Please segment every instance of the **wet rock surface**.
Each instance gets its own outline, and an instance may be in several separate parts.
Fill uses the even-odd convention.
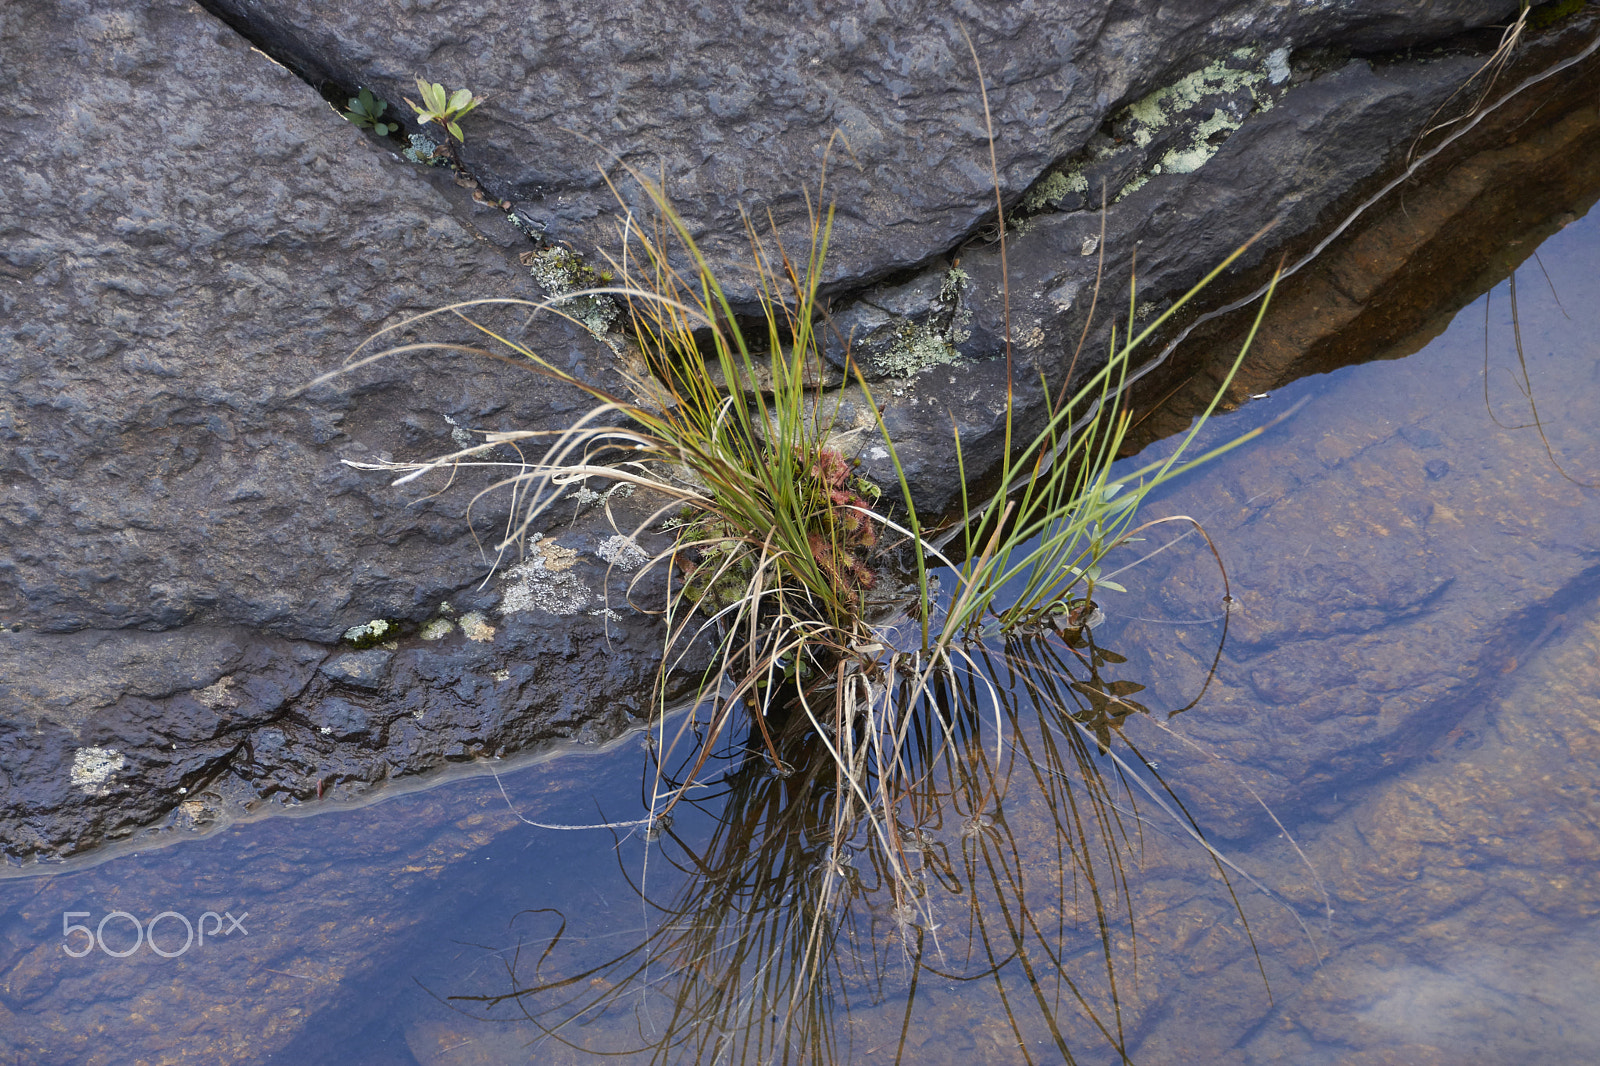
[[[1600,111],[1579,101],[1600,82],[1600,65],[1586,60],[1520,92],[1487,116],[1442,165],[1429,166],[1355,219],[1347,233],[1278,285],[1269,312],[1229,393],[1231,405],[1309,374],[1325,372],[1395,350],[1398,341],[1410,335],[1429,336],[1443,328],[1458,308],[1504,278],[1533,245],[1583,213],[1594,199],[1592,175],[1600,154]],[[1197,323],[1183,346],[1186,357],[1154,369],[1137,387],[1148,400],[1162,399],[1134,431],[1134,448],[1187,428],[1191,410],[1201,409],[1217,391],[1254,306]],[[1565,28],[1572,41],[1593,40],[1594,24],[1580,21]]]
[[[1588,1061],[1600,1041],[1593,1022],[1595,920],[1600,908],[1595,824],[1600,626],[1592,604],[1565,612],[1516,674],[1500,680],[1412,764],[1360,787],[1339,810],[1281,808],[1334,910],[1293,851],[1273,835],[1223,852],[1292,906],[1305,921],[1235,880],[1250,936],[1204,853],[1153,815],[1123,868],[1133,924],[1118,910],[1110,924],[1131,1058],[1146,1062],[1449,1063],[1508,1059],[1541,1063]],[[594,930],[601,956],[641,929],[637,897],[616,896],[600,872],[617,844],[609,834],[539,832],[519,823],[494,780],[479,778],[316,818],[278,818],[55,877],[0,881],[0,1046],[26,1061],[141,1062],[316,1060],[331,1053],[352,1064],[498,1062],[534,1047],[550,1062],[584,1063],[594,1056],[549,1041],[529,1022],[488,1022],[436,997],[511,987],[502,970],[520,944],[524,966],[545,944],[535,907],[556,906]],[[644,757],[635,746],[612,756],[559,759],[501,777],[513,809],[527,818],[564,822],[623,816]],[[114,906],[143,920],[168,909],[193,919],[206,909],[241,917],[248,935],[214,936],[176,958],[65,955],[62,913],[95,926]],[[992,1022],[981,983],[953,989],[925,980],[907,1047],[932,1062],[1015,1061],[1008,1027]],[[1056,866],[1052,818],[1015,785],[1002,808],[1007,831],[1022,845],[1034,922],[1055,929],[1049,888]],[[900,1002],[852,1002],[852,1035],[896,1040],[904,1019]],[[1056,1018],[1078,1062],[1116,1062],[1074,1004]],[[1070,942],[1061,965],[1090,987],[1105,961],[1092,938]],[[105,930],[112,951],[131,945],[131,928],[120,918]],[[168,918],[157,941],[169,953],[182,946],[183,928]],[[575,972],[564,956],[541,966],[550,978]],[[588,1025],[574,1037],[587,1047],[608,1034]],[[568,865],[597,874],[561,877]]]
[[[6,849],[11,858],[64,856],[150,828],[194,829],[262,808],[357,795],[382,784],[481,756],[531,750],[563,740],[596,742],[615,735],[648,715],[661,639],[650,619],[625,606],[631,574],[613,572],[592,550],[563,571],[568,593],[581,589],[593,609],[555,613],[537,606],[443,614],[431,621],[435,632],[448,621],[451,631],[428,639],[409,624],[386,646],[357,651],[270,637],[242,627],[191,626],[172,632],[5,633],[0,639],[0,696],[10,712],[0,724],[0,761],[6,787],[0,799]],[[520,588],[523,595],[546,593],[547,584],[524,577],[497,582],[487,598]],[[115,769],[86,780],[79,768],[87,757],[114,765]],[[581,546],[583,535],[562,538]]]
[[[1597,749],[1594,708],[1600,696],[1600,626],[1591,589],[1587,603],[1560,612],[1514,674],[1493,684],[1402,772],[1351,790],[1349,805],[1328,816],[1313,816],[1295,826],[1297,838],[1328,895],[1332,916],[1306,870],[1281,840],[1256,846],[1245,863],[1294,901],[1325,953],[1319,967],[1304,948],[1291,978],[1273,970],[1275,1005],[1257,991],[1237,1025],[1214,1025],[1197,981],[1168,986],[1168,1001],[1138,1046],[1147,1061],[1175,1061],[1178,1055],[1248,1062],[1448,1063],[1473,1060],[1554,1063],[1592,1058],[1600,1041],[1588,1004],[1597,992],[1592,960],[1600,898],[1594,818]],[[1306,940],[1286,916],[1259,906],[1251,917],[1262,940]]]
[[[385,939],[402,940],[424,914],[412,906],[457,865],[518,824],[492,788],[469,810],[439,794],[392,797],[384,806],[403,816],[403,832],[380,831],[345,840],[331,840],[316,819],[277,819],[265,837],[250,838],[261,826],[222,833],[190,855],[176,881],[148,866],[146,878],[105,880],[102,869],[30,882],[6,882],[6,899],[0,945],[0,1047],[19,1061],[96,1063],[266,1060],[295,1038],[345,981],[364,970],[371,950]],[[163,958],[145,947],[127,959],[114,958],[97,949],[76,961],[62,951],[60,911],[88,909],[91,929],[116,908],[145,921],[168,910],[211,934],[186,950],[183,922],[169,918],[159,924],[151,942],[175,957]],[[113,952],[133,944],[132,926],[119,917],[103,928]],[[241,927],[234,930],[226,919],[201,922],[206,912],[238,918]],[[373,1061],[403,1061],[403,1055],[379,1049]],[[352,811],[350,817],[369,820],[372,812]],[[81,951],[78,932],[69,947]],[[298,1061],[320,1061],[313,1052]]]

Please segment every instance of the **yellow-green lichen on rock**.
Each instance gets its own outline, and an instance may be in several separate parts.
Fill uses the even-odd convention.
[[[1089,191],[1089,183],[1082,164],[1052,171],[1033,189],[1026,195],[1021,205],[1023,213],[1033,213],[1052,201],[1058,200],[1072,193],[1085,194]]]
[[[439,617],[431,620],[424,625],[418,634],[423,641],[434,641],[449,635],[455,629],[455,622],[448,618]]]
[[[475,642],[486,643],[492,642],[496,631],[494,626],[488,623],[485,615],[479,611],[472,611],[462,616],[459,622],[462,631],[467,639]]]
[[[1019,215],[1032,215],[1072,196],[1088,196],[1091,186],[1090,170],[1113,159],[1143,152],[1161,152],[1154,160],[1144,159],[1133,176],[1125,179],[1113,199],[1118,201],[1142,187],[1155,174],[1188,174],[1202,167],[1252,112],[1269,110],[1288,85],[1291,73],[1288,48],[1243,47],[1144,96],[1112,115],[1105,126],[1111,133],[1097,136],[1078,158],[1052,170],[1027,193],[1019,205]]]
[[[379,618],[364,624],[351,627],[344,632],[342,639],[358,649],[366,649],[392,640],[399,635],[398,626],[391,621]]]
[[[1116,195],[1119,200],[1143,185],[1150,175],[1191,173],[1204,165],[1253,110],[1269,110],[1274,104],[1273,87],[1285,85],[1290,77],[1286,47],[1263,54],[1259,48],[1248,47],[1235,50],[1227,59],[1218,60],[1129,105],[1122,116],[1127,138],[1140,148],[1148,147],[1161,130],[1178,123],[1193,123],[1178,145],[1168,149],[1148,170],[1129,183]],[[1213,108],[1208,116],[1195,121],[1196,110],[1203,110],[1208,99],[1220,96],[1232,98]],[[1246,107],[1239,94],[1248,93],[1250,104]]]

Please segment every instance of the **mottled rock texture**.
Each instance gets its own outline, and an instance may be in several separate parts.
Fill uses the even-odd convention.
[[[304,397],[292,394],[349,355],[373,331],[456,298],[538,295],[514,259],[412,167],[398,163],[329,111],[308,87],[190,4],[113,6],[7,5],[3,33],[15,91],[4,135],[29,150],[5,175],[3,321],[5,540],[0,568],[0,613],[41,631],[170,627],[217,619],[296,638],[328,640],[351,624],[423,610],[484,570],[464,530],[462,494],[413,503],[338,460],[451,448],[451,427],[510,428],[555,420],[581,401],[531,374],[474,358],[399,360],[371,367]],[[529,339],[580,367],[595,346],[554,325]]]
[[[958,250],[960,296],[951,343],[970,364],[897,374],[886,419],[923,509],[944,512],[954,505],[953,484],[939,472],[955,468],[949,429],[953,415],[960,428],[966,468],[986,476],[997,468],[1001,449],[1007,353],[1012,363],[1021,432],[1029,433],[1045,411],[1043,381],[1057,394],[1070,364],[1082,375],[1102,365],[1112,323],[1128,324],[1130,279],[1137,275],[1133,329],[1140,329],[1251,237],[1259,239],[1201,299],[1150,340],[1134,362],[1150,379],[1146,394],[1156,399],[1191,378],[1195,358],[1231,344],[1230,360],[1260,302],[1229,318],[1225,336],[1174,350],[1176,328],[1196,324],[1196,312],[1262,290],[1279,262],[1295,270],[1317,261],[1321,243],[1335,227],[1359,233],[1370,216],[1409,202],[1417,180],[1400,182],[1383,198],[1370,202],[1413,154],[1422,155],[1460,125],[1420,138],[1442,114],[1456,115],[1459,88],[1483,62],[1479,56],[1440,53],[1412,61],[1334,60],[1312,54],[1294,58],[1282,87],[1263,79],[1250,94],[1204,93],[1174,123],[1190,138],[1229,105],[1244,114],[1237,127],[1203,140],[1209,155],[1193,170],[1172,167],[1170,141],[1154,135],[1147,145],[1133,116],[1119,113],[1111,131],[1131,134],[1125,142],[1099,144],[1057,167],[1020,206],[1004,264],[998,244],[979,242]],[[1462,137],[1467,153],[1488,150],[1573,107],[1600,67],[1593,56],[1517,96],[1484,128]],[[1593,43],[1597,24],[1589,17],[1528,46],[1500,82],[1503,92]],[[1167,425],[1176,430],[1210,399],[1217,379],[1207,375],[1190,392],[1192,403]],[[868,338],[932,320],[945,311],[936,299]],[[1099,212],[1099,191],[1055,193],[1077,178],[1105,176],[1108,209]],[[902,307],[913,286],[867,290],[862,301]],[[1345,278],[1348,307],[1379,297],[1381,286]],[[1448,149],[1416,179],[1436,179],[1464,156]],[[1404,331],[1405,321],[1388,323],[1389,339]],[[887,479],[887,463],[871,470]],[[1091,305],[1096,319],[1085,334]],[[1537,182],[1533,167],[1521,179]]]
[[[379,328],[460,298],[539,295],[515,256],[528,245],[500,214],[478,208],[440,173],[405,164],[336,115],[303,83],[193,4],[8,4],[0,14],[0,47],[12,87],[0,128],[24,156],[0,173],[0,532],[0,836],[10,854],[69,852],[158,819],[204,788],[304,795],[565,736],[610,734],[645,711],[659,637],[634,611],[603,618],[608,567],[593,551],[615,532],[596,507],[556,539],[576,550],[560,605],[529,596],[509,618],[495,613],[503,583],[482,584],[507,512],[503,494],[469,505],[486,476],[401,490],[339,461],[450,452],[453,431],[557,426],[587,407],[579,395],[517,368],[475,357],[401,356],[296,396]],[[557,362],[606,381],[613,356],[584,332],[539,320],[523,336]],[[349,626],[394,619],[406,646],[356,665],[330,647]],[[72,785],[74,751],[96,745],[119,750],[127,762],[103,796]],[[455,617],[486,610],[493,640],[470,640],[459,627],[435,643],[417,640],[417,628],[450,601]],[[628,574],[616,569],[609,595],[620,606]]]

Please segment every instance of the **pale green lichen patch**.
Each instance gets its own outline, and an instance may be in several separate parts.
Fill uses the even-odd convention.
[[[367,623],[349,628],[344,633],[342,639],[359,649],[366,649],[393,639],[399,635],[397,624],[383,619],[373,619]]]
[[[532,609],[559,615],[568,615],[582,612],[594,602],[595,596],[571,571],[576,561],[576,551],[558,545],[552,540],[545,540],[542,534],[534,534],[528,546],[528,553],[524,560],[508,570],[503,579],[505,587],[498,611],[503,615]]]
[[[1193,173],[1212,158],[1223,143],[1253,111],[1270,109],[1276,100],[1273,88],[1287,83],[1290,74],[1287,49],[1278,49],[1264,55],[1260,49],[1248,47],[1235,50],[1228,59],[1218,60],[1129,105],[1121,119],[1126,137],[1139,147],[1147,147],[1164,128],[1182,123],[1189,124],[1177,145],[1168,149],[1148,170],[1134,178],[1115,196],[1118,201],[1142,187],[1152,175]],[[1196,111],[1203,111],[1207,100],[1222,98],[1222,105],[1212,107],[1209,115],[1196,121]]]
[[[1158,131],[1178,117],[1191,112],[1208,97],[1220,95],[1231,96],[1247,89],[1252,97],[1259,100],[1258,88],[1270,78],[1269,61],[1260,57],[1259,49],[1247,47],[1236,50],[1228,59],[1216,61],[1129,105],[1125,113],[1129,123],[1129,136],[1138,147],[1147,146]]]
[[[582,484],[569,493],[570,497],[576,501],[578,512],[596,503],[605,503],[614,498],[620,499],[632,496],[636,487],[630,482],[616,482],[603,492],[595,491]]]
[[[1193,173],[1213,157],[1223,143],[1252,112],[1269,110],[1286,88],[1291,75],[1288,48],[1243,47],[1135,101],[1110,117],[1105,130],[1075,159],[1049,173],[1032,188],[1019,204],[1019,215],[1029,215],[1086,195],[1095,181],[1124,180],[1114,199],[1121,199],[1143,187],[1152,175]],[[1126,179],[1129,155],[1145,154],[1137,173]]]
[[[953,363],[959,359],[959,353],[942,331],[927,323],[907,322],[902,326],[889,346],[874,356],[878,370],[887,377],[909,377],[931,366]]]
[[[1050,173],[1042,181],[1027,193],[1018,206],[1022,214],[1035,214],[1049,204],[1073,194],[1086,194],[1089,189],[1089,182],[1082,162]]]
[[[445,601],[440,603],[434,618],[427,622],[419,632],[419,636],[426,641],[437,640],[449,635],[454,629],[456,624],[454,616],[458,613],[450,602]],[[477,617],[482,618],[481,614]]]
[[[597,547],[597,555],[608,564],[629,571],[636,570],[648,563],[649,557],[632,538],[618,534],[608,538]]]
[[[443,416],[447,424],[452,427],[450,432],[453,441],[462,449],[474,449],[485,450],[490,446],[476,439],[469,430],[464,427],[451,416],[447,414]]]
[[[1145,173],[1139,175],[1120,190],[1115,199],[1119,201],[1141,188],[1147,183],[1152,175],[1149,173]]]
[[[874,369],[883,376],[893,378],[910,377],[932,366],[954,363],[961,358],[957,345],[969,338],[972,313],[961,297],[968,278],[967,272],[954,266],[947,273],[941,284],[935,309],[923,319],[901,318],[887,342],[874,345],[871,356]]]
[[[603,287],[613,280],[608,271],[598,271],[584,262],[581,255],[565,247],[552,246],[522,254],[520,261],[529,268],[533,278],[550,300],[550,306],[573,318],[598,339],[605,341],[610,328],[620,315],[620,310],[615,301],[605,294],[574,295],[588,289]]]
[[[435,166],[449,166],[448,160],[440,150],[442,145],[421,134],[410,134],[408,138],[409,146],[401,150],[401,155],[408,161],[422,165]]]
[[[485,615],[478,611],[472,611],[462,616],[459,623],[464,636],[469,640],[477,642],[492,642],[495,634],[495,627],[488,623]]]
[[[107,795],[110,790],[109,783],[115,774],[126,767],[126,758],[116,748],[87,747],[76,750],[70,774],[72,784],[90,795],[101,796]]]
[[[419,632],[420,638],[425,641],[433,641],[441,639],[449,635],[455,629],[455,622],[449,618],[434,618],[426,623]]]
[[[1170,149],[1152,169],[1152,173],[1189,173],[1198,169],[1214,155],[1221,143],[1212,138],[1219,133],[1230,133],[1237,128],[1238,121],[1221,109],[1216,109],[1212,116],[1198,125],[1187,147]]]

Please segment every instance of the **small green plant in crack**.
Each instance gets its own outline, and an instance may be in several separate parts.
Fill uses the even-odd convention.
[[[424,124],[436,124],[444,128],[451,137],[464,145],[464,136],[458,123],[460,119],[483,103],[483,99],[464,87],[448,93],[440,83],[431,83],[418,76],[416,82],[424,104],[419,104],[406,97],[406,102],[417,114],[418,121]]]
[[[370,90],[362,89],[357,96],[349,99],[348,108],[342,115],[359,128],[371,130],[379,136],[387,136],[399,129],[399,122],[382,120],[389,104],[371,94]]]

